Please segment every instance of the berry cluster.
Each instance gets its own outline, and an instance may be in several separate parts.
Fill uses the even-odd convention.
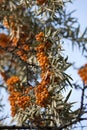
[[[25,108],[28,107],[29,107],[30,103],[30,96],[28,95],[29,91],[33,88],[29,86],[29,87],[25,89],[22,85],[21,87],[20,84],[16,87],[17,84],[20,83],[20,79],[16,76],[14,76],[10,78],[7,80],[8,88],[8,90],[10,94],[9,99],[11,107],[11,110],[12,114],[11,112],[12,117],[16,115],[14,114],[16,114],[18,109],[21,108],[23,110],[27,109]]]
[[[83,67],[78,70],[78,73],[86,85],[87,83],[87,65],[86,63]]]
[[[36,103],[36,104],[42,107],[46,107],[48,102],[48,100],[50,96],[49,92],[48,91],[47,86],[50,82],[51,71],[50,73],[49,68],[49,60],[46,54],[47,48],[48,50],[51,46],[51,45],[50,43],[46,41],[46,42],[43,41],[44,37],[44,33],[42,32],[40,32],[40,33],[36,35],[36,40],[40,42],[38,46],[36,48],[37,53],[36,56],[40,66],[42,72],[41,75],[42,80],[39,85],[38,84],[35,88]]]

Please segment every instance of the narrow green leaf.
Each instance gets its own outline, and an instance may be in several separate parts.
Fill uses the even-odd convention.
[[[67,102],[71,94],[72,90],[70,90],[64,102]]]

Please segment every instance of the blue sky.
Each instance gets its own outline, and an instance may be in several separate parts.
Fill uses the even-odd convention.
[[[76,10],[76,12],[74,12],[73,16],[77,18],[78,18],[78,20],[80,24],[81,28],[81,31],[82,33],[87,26],[87,0],[73,0],[74,2],[73,4],[69,4],[67,8],[68,8],[69,11]],[[77,46],[74,50],[75,51],[72,51],[72,47],[71,44],[65,43],[64,46],[66,54],[67,55],[69,56],[69,61],[73,63],[74,61],[75,63],[75,67],[79,68],[80,67],[84,65],[86,62],[87,64],[87,58],[85,58],[80,54],[82,53],[78,50]],[[81,94],[79,90],[77,91],[73,90],[72,93],[70,100],[70,101],[74,101],[77,102],[74,107],[75,109],[79,107],[78,106],[80,103],[80,96]],[[73,69],[71,66],[67,71],[68,74],[71,75],[72,79],[73,77],[73,82],[75,82],[75,81],[81,84],[82,85],[81,79],[80,78],[78,74],[77,75],[77,70],[73,70]],[[84,121],[83,124],[86,125],[87,123],[87,121]],[[76,127],[76,130],[80,130],[80,128],[77,129]],[[87,128],[84,128],[84,130],[87,130]]]
[[[80,23],[81,28],[80,32],[82,33],[87,26],[87,15],[86,17],[87,9],[87,0],[72,0],[74,1],[73,4],[69,4],[67,8],[68,11],[76,10],[77,11],[73,13],[73,16],[77,18],[79,23]],[[87,61],[86,62],[87,59],[83,57],[80,51],[79,49],[78,51],[78,47],[75,47],[74,51],[72,51],[72,47],[71,44],[65,43],[64,46],[66,54],[67,55],[69,56],[69,61],[74,62],[76,62],[76,67],[80,67],[86,63]]]
[[[74,16],[78,18],[78,20],[81,25],[82,30],[85,29],[86,25],[87,27],[87,14],[86,16],[87,12],[87,0],[73,0],[73,4],[71,4],[68,6],[69,10],[76,10],[76,13],[75,11]]]

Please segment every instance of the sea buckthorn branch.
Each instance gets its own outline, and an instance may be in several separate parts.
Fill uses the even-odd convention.
[[[57,39],[55,37],[54,26],[51,25],[53,30],[52,30],[54,34],[52,34],[50,30],[48,34],[41,32],[38,35],[39,30],[44,30],[44,24],[47,20],[51,20],[50,22],[52,25],[54,16],[56,17],[54,14],[60,11],[64,5],[64,1],[60,0],[61,1],[47,0],[35,0],[37,1],[28,0],[18,1],[18,5],[15,1],[16,0],[11,1],[7,1],[3,0],[1,7],[0,5],[0,10],[2,9],[3,10],[2,17],[3,21],[3,25],[9,30],[9,34],[7,35],[1,34],[1,40],[0,47],[6,50],[7,54],[3,53],[4,58],[7,58],[6,63],[9,68],[10,73],[8,77],[5,81],[6,84],[7,82],[7,86],[9,94],[9,101],[10,101],[12,116],[21,124],[26,125],[49,126],[59,126],[63,125],[66,126],[67,122],[70,122],[76,118],[78,114],[78,110],[74,112],[71,111],[72,103],[71,104],[67,101],[71,93],[71,90],[69,93],[66,97],[65,100],[61,91],[65,89],[67,80],[69,83],[69,76],[65,74],[65,70],[69,67],[69,65],[62,55],[61,53],[62,51],[59,33],[60,32],[56,33]],[[45,11],[48,15],[41,22],[36,15],[36,14],[38,10],[38,15],[40,16],[44,16]],[[35,81],[35,85],[30,85],[27,83],[31,81]],[[40,76],[41,81],[38,81],[38,76],[36,76],[36,74]],[[2,56],[1,62],[3,61],[1,65],[5,63]],[[8,38],[9,43],[9,47],[6,43],[6,42]],[[37,11],[34,10],[32,12],[31,8],[35,9],[36,6]],[[30,32],[34,32],[33,35],[29,35],[32,33]],[[6,15],[7,11],[10,12]],[[11,55],[14,58],[10,58]],[[9,63],[11,64],[13,65],[9,66]],[[46,24],[46,28],[48,27]],[[26,69],[27,67],[27,71],[26,73]],[[49,25],[48,21],[47,24]],[[35,27],[38,26],[37,28]],[[4,36],[4,41],[3,39]],[[13,71],[15,70],[16,72]]]
[[[42,112],[44,113],[46,118],[48,118],[49,122],[51,119],[51,122],[47,124],[54,126],[54,124],[59,124],[61,123],[55,121],[58,119],[59,118],[62,122],[62,120],[59,116],[59,111],[61,116],[62,112],[67,110],[67,114],[69,114],[68,103],[66,109],[64,109],[64,106],[63,97],[60,91],[61,87],[61,82],[65,82],[63,80],[63,74],[61,79],[57,77],[60,75],[58,70],[58,76],[56,73],[56,80],[55,77],[55,73],[53,73],[53,66],[51,66],[51,60],[48,60],[47,55],[46,57],[47,52],[51,47],[51,46],[49,42],[47,45],[47,42],[43,41],[43,43],[38,44],[36,48],[35,47],[36,52],[36,56],[40,66],[41,70],[41,79],[42,79],[40,83],[32,89],[33,90],[28,93],[30,95],[31,99],[34,102],[30,103],[33,104],[27,108],[27,107],[24,109],[25,113],[26,113],[27,109],[29,109],[29,113],[25,114],[23,114],[21,117],[21,113],[23,113],[20,108],[17,114],[19,113],[20,117],[16,119],[21,120],[21,123],[23,123],[27,121],[28,119],[31,122],[32,119],[35,124],[38,124],[38,121],[34,120],[39,117],[42,120],[41,124],[46,125],[46,121],[45,117],[44,120],[40,110],[43,108],[46,110]],[[42,35],[43,37],[45,36],[41,34],[43,33],[40,33],[41,35],[38,34],[36,38],[38,37],[40,42],[42,42]],[[63,66],[59,63],[59,70],[63,71]],[[57,60],[55,60],[55,63],[53,61],[54,67],[56,65]],[[24,115],[24,120],[22,119],[23,115]],[[64,65],[64,69],[65,71],[65,67]],[[61,105],[57,105],[60,104],[61,102]],[[58,107],[58,109],[55,108]],[[54,58],[53,56],[53,58],[52,61]],[[31,109],[32,106],[32,111]],[[49,44],[50,46],[48,46]],[[58,65],[57,68],[58,69]],[[38,108],[39,106],[39,110]],[[16,114],[15,116],[17,116]],[[49,58],[49,55],[48,56]],[[51,57],[52,59],[52,56]],[[56,72],[56,69],[55,70]],[[58,78],[58,81],[57,79]],[[35,114],[36,113],[38,114]],[[52,121],[53,119],[53,122]]]
[[[51,46],[51,44],[49,42],[45,41],[44,40],[44,34],[42,32],[36,36],[36,37],[39,42],[43,42],[39,44],[38,44],[35,50],[36,50],[36,55],[37,59],[39,62],[40,67],[42,72],[41,76],[42,80],[40,84],[36,86],[35,94],[36,98],[36,106],[39,105],[40,107],[44,107],[48,106],[49,103],[50,105],[50,100],[48,103],[48,100],[50,96],[50,94],[48,90],[47,89],[47,85],[48,87],[51,79],[52,81],[51,83],[53,84],[54,82],[52,79],[52,74],[54,73],[50,71],[49,67],[51,67],[52,70],[53,65],[52,68],[51,65],[51,61],[50,63],[46,55],[47,53],[47,51],[51,50],[49,49]],[[17,113],[18,108],[21,108],[26,111],[27,104],[26,106],[27,99],[28,100],[30,99],[25,96],[24,97],[20,95],[20,98],[18,99],[25,101],[24,105],[21,105],[22,101],[19,102],[18,100],[16,104],[15,102],[16,96],[17,95],[13,94],[17,92],[13,91],[12,96],[10,99],[12,100],[10,101],[14,100],[13,101],[12,103],[11,101],[12,109],[12,116],[16,115],[14,114]],[[11,91],[12,88],[14,91],[13,87],[14,86],[10,86],[8,90],[9,91]],[[58,61],[54,60],[55,61],[55,65],[54,63],[53,61],[52,63],[54,64],[55,67],[56,62]],[[54,107],[54,104],[53,101],[51,105]],[[51,118],[52,117],[49,117],[49,121]],[[51,100],[52,102],[52,98],[51,96]],[[53,109],[52,112],[53,113],[54,113]],[[12,97],[13,97],[15,98],[12,99]],[[21,48],[20,46],[19,50]],[[60,77],[59,81],[61,79]],[[60,63],[59,66],[61,65]],[[59,68],[61,69],[60,66]],[[52,92],[51,95],[52,97]],[[25,110],[24,108],[25,105]],[[20,56],[22,56],[21,54]],[[15,89],[17,89],[16,87]],[[55,77],[55,74],[54,75]],[[50,77],[51,75],[51,78]],[[36,110],[37,112],[37,109]]]
[[[42,76],[42,80],[41,85],[42,85],[44,86],[41,88],[40,96],[43,98],[41,98],[41,102],[39,102],[39,97],[38,99],[39,93],[35,92],[37,93],[36,96],[37,96],[36,100],[36,104],[41,105],[41,107],[43,107],[47,104],[44,104],[44,102],[47,103],[44,101],[48,100],[46,99],[48,95],[49,96],[48,92],[45,86],[43,85],[46,85],[47,85],[50,80],[50,78],[49,78],[51,74],[49,71],[47,73],[45,69],[46,69],[45,62],[44,60],[47,60],[47,67],[48,65],[48,61],[46,57],[46,53],[45,55],[46,51],[46,49],[49,49],[50,45],[51,44],[47,42],[45,43],[39,44],[36,48],[38,49],[36,49],[39,55],[39,53],[40,53],[42,57],[44,62],[42,63],[44,64],[41,64],[42,60],[40,60],[40,56],[38,60],[41,66],[42,72],[43,72]],[[12,104],[15,105],[13,106],[12,107],[12,112],[13,110],[12,115],[13,117],[17,111],[17,109],[18,107],[23,108],[23,106],[21,106],[21,101],[19,105],[19,101],[17,105],[17,103],[15,104],[14,102],[10,104]],[[7,90],[11,91],[11,88],[13,89],[13,87],[11,86],[12,87]],[[16,96],[12,94],[13,98],[14,97]],[[15,101],[15,97],[14,99],[11,100]],[[44,95],[44,94],[46,94],[45,98]],[[40,85],[38,85],[38,89],[39,87]],[[25,98],[20,98],[23,99]],[[41,39],[40,41],[42,41]],[[43,90],[43,94],[42,92]],[[16,108],[15,106],[16,105]]]

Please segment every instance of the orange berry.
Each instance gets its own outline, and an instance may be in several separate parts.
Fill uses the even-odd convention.
[[[37,3],[40,5],[44,4],[44,2],[45,4],[47,0],[37,0]]]
[[[9,38],[6,34],[2,33],[0,35],[0,46],[3,47],[3,48],[8,46],[9,44]]]
[[[36,40],[39,41],[43,41],[44,35],[44,34],[45,33],[41,32],[35,36]]]

